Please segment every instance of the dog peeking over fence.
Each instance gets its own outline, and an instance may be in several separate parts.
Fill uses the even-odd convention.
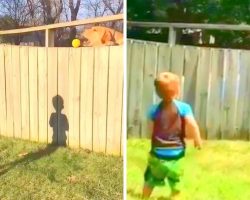
[[[101,26],[95,26],[91,28],[86,30],[80,35],[80,39],[82,43],[81,47],[82,46],[106,46],[119,45],[123,44],[123,34],[113,29]]]

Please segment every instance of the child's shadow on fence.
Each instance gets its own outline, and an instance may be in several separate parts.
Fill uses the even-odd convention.
[[[56,112],[51,114],[49,122],[49,124],[53,129],[52,143],[47,145],[45,148],[39,149],[37,151],[28,153],[24,152],[18,155],[21,157],[21,158],[9,163],[2,165],[0,165],[0,176],[6,173],[13,168],[15,168],[19,165],[25,165],[37,160],[43,157],[48,156],[55,152],[60,146],[66,146],[66,139],[67,141],[66,133],[69,129],[68,119],[67,119],[66,115],[62,114],[61,112],[64,107],[63,100],[62,96],[56,95],[58,96],[53,97],[52,102],[53,105],[56,111]]]
[[[66,115],[61,113],[63,108],[64,108],[64,103],[63,99],[60,95],[56,95],[58,96],[53,97],[52,102],[53,105],[56,111],[56,112],[51,114],[49,122],[49,124],[53,129],[52,144],[56,144],[60,146],[66,146],[67,137],[66,133],[69,129],[68,119],[67,119]]]

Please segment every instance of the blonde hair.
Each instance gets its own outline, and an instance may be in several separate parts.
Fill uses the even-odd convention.
[[[158,74],[155,80],[155,86],[160,97],[164,99],[166,98],[169,99],[174,99],[179,98],[180,94],[180,81],[179,76],[173,73],[169,72],[163,72]]]

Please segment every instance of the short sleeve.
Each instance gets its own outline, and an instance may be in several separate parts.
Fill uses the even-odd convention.
[[[148,110],[147,114],[147,118],[150,120],[154,120],[156,116],[159,105],[151,105]]]
[[[175,105],[177,106],[178,111],[181,116],[181,117],[194,116],[192,109],[190,105],[184,102],[179,101],[175,101]]]

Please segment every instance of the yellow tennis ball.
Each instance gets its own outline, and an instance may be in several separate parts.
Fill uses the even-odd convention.
[[[79,39],[74,39],[72,42],[72,46],[75,48],[79,47],[81,43]]]

